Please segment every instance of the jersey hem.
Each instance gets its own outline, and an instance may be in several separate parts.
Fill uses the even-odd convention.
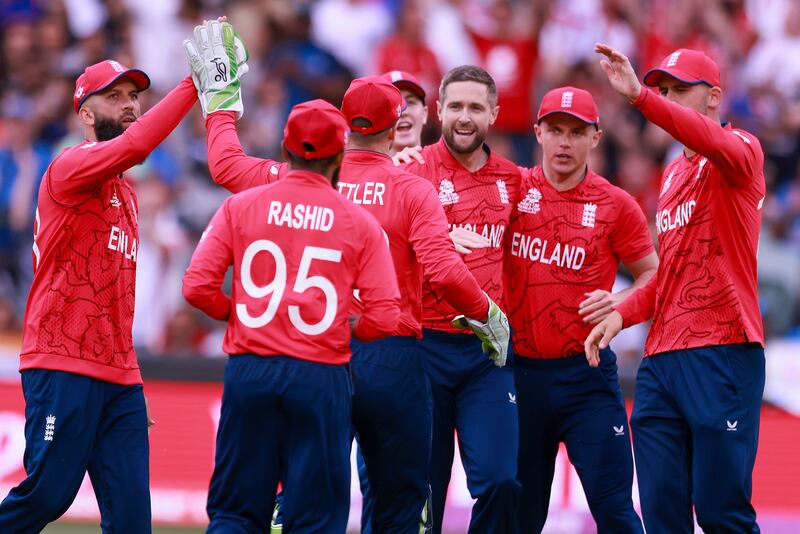
[[[117,368],[99,363],[89,361],[74,357],[50,354],[21,354],[19,372],[30,369],[40,369],[69,372],[121,385],[137,385],[143,383],[139,368],[127,369]]]

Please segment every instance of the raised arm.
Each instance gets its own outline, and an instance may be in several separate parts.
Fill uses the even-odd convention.
[[[141,162],[175,129],[197,100],[197,94],[191,78],[187,76],[180,84],[152,108],[132,124],[120,136],[107,141],[86,143],[66,150],[53,161],[49,171],[49,186],[52,194],[58,197],[92,190],[103,181],[114,177]]]
[[[289,166],[285,163],[246,155],[243,149],[236,130],[236,113],[231,111],[222,111],[209,114],[206,119],[208,155],[209,167],[213,181],[231,192],[236,193],[255,187],[275,182],[285,171]]]
[[[763,165],[764,157],[759,141],[753,136],[747,133],[723,127],[721,124],[698,112],[675,103],[642,88],[640,95],[633,103],[649,121],[667,131],[672,137],[691,150],[707,158],[722,170],[724,179],[734,186],[744,186],[748,177],[754,176]]]
[[[690,150],[707,158],[722,170],[724,179],[734,186],[742,186],[763,167],[764,157],[760,144],[756,138],[744,132],[723,127],[720,123],[698,112],[666,99],[647,90],[641,84],[627,57],[616,50],[604,44],[596,44],[595,51],[606,57],[601,62],[601,66],[613,88],[641,111],[648,120],[665,130],[674,138]]]

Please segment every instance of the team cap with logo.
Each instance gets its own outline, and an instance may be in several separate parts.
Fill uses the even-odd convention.
[[[393,70],[382,75],[383,78],[391,83],[399,89],[406,89],[410,91],[420,98],[424,102],[426,97],[426,93],[420,81],[412,74],[405,71]]]
[[[146,90],[150,85],[150,80],[146,73],[138,69],[130,69],[113,60],[104,60],[86,68],[76,81],[76,88],[73,97],[74,108],[77,113],[86,99],[95,94],[107,89],[121,78],[125,77],[131,80],[139,91]]]
[[[351,130],[368,135],[385,130],[393,126],[400,116],[405,106],[405,102],[398,88],[381,76],[372,76],[353,80],[344,96],[342,106],[342,112],[347,120]],[[369,122],[369,126],[354,126],[353,121],[358,118],[364,119]]]
[[[683,83],[691,85],[704,84],[714,87],[721,87],[719,67],[714,60],[701,51],[683,48],[675,51],[664,59],[658,68],[651,69],[644,76],[643,80],[645,85],[652,86],[658,86],[664,74],[668,75]]]
[[[574,87],[568,86],[554,89],[546,93],[541,102],[537,118],[537,123],[548,116],[557,113],[562,113],[570,115],[577,118],[586,123],[598,127],[600,122],[598,110],[594,100],[590,92]]]

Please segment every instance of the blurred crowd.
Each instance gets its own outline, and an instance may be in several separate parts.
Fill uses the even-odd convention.
[[[604,138],[590,165],[635,196],[653,222],[660,168],[680,150],[664,132],[646,123],[636,110],[609,89],[592,49],[595,41],[607,42],[627,54],[641,74],[679,46],[701,49],[717,60],[723,73],[724,118],[760,137],[767,155],[766,171],[768,194],[763,207],[764,226],[760,246],[760,289],[766,330],[769,337],[800,337],[800,2],[789,0],[163,0],[0,0],[0,335],[18,335],[31,278],[31,243],[36,194],[43,171],[61,148],[78,143],[82,132],[70,103],[76,77],[87,65],[108,57],[148,72],[153,86],[142,95],[145,111],[188,73],[181,42],[201,20],[225,14],[242,35],[250,51],[250,71],[243,80],[245,114],[238,128],[248,154],[278,159],[283,125],[291,105],[312,98],[323,98],[338,106],[351,78],[396,69],[414,72],[428,90],[431,119],[423,139],[428,143],[438,138],[435,103],[439,79],[449,68],[466,63],[482,65],[494,76],[499,89],[500,112],[489,141],[492,149],[527,167],[538,162],[532,127],[540,96],[549,88],[568,84],[590,89],[598,102]],[[210,181],[206,160],[205,129],[199,108],[195,108],[175,133],[142,164],[128,172],[140,199],[140,240],[134,340],[142,353],[180,355],[219,355],[222,326],[209,322],[184,305],[179,283],[200,232],[227,193]],[[633,359],[640,354],[645,328],[627,343]]]

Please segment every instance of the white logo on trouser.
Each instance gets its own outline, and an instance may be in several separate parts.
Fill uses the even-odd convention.
[[[734,432],[738,430],[737,428],[738,424],[738,420],[736,420],[732,422],[730,420],[726,420],[727,427],[727,431],[732,432]]]
[[[618,426],[613,426],[612,424],[612,427],[615,433],[615,436],[619,436],[624,435],[624,425]]]
[[[51,414],[46,417],[46,422],[44,436],[44,441],[53,441],[54,432],[56,417]]]

